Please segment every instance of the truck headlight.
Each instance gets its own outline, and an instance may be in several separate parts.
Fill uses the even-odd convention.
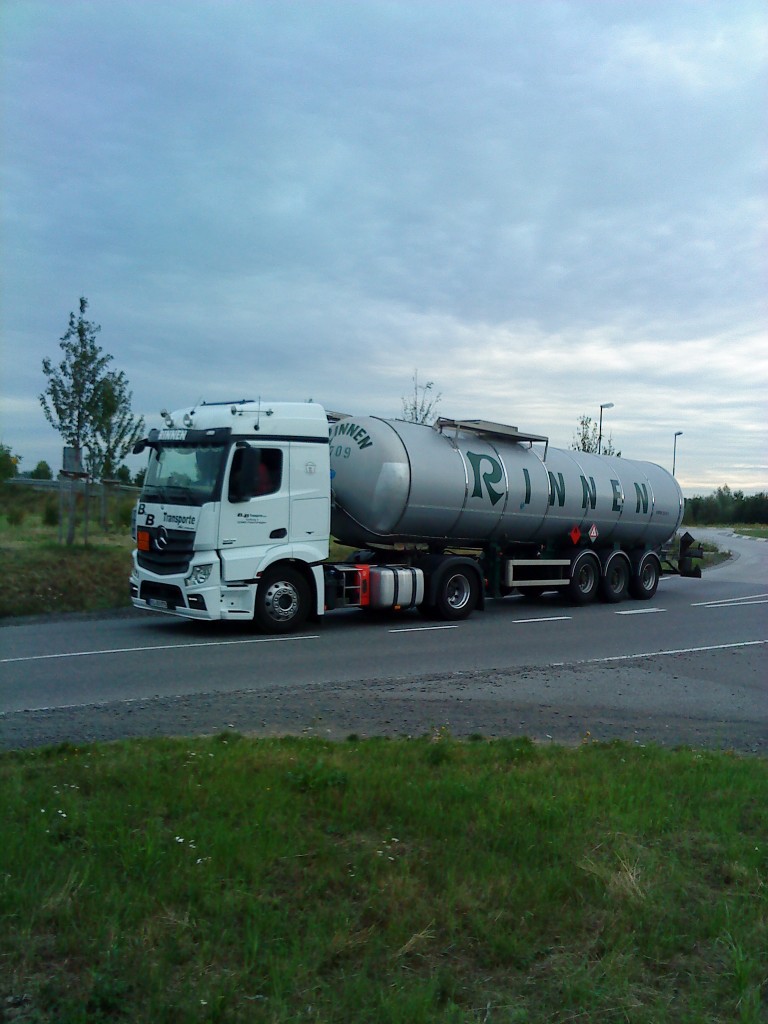
[[[185,579],[185,583],[186,587],[192,587],[201,586],[206,583],[210,576],[213,568],[212,564],[202,564],[194,567]]]

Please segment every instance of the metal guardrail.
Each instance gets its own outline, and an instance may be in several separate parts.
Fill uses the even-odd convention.
[[[41,490],[51,491],[57,494],[61,489],[69,492],[72,488],[78,493],[85,493],[87,483],[91,494],[97,494],[103,489],[110,494],[122,493],[139,496],[141,488],[137,486],[109,480],[94,482],[88,482],[84,479],[64,478],[52,480],[41,480],[23,477],[14,477],[4,481],[14,486],[26,486]]]

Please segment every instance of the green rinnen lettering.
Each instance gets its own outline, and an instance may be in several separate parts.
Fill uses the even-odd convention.
[[[589,480],[582,474],[581,479],[583,494],[582,508],[587,509],[588,505],[593,511],[596,507],[596,486],[594,478],[590,476]]]
[[[530,504],[531,498],[531,482],[529,470],[525,467],[523,471],[525,482],[525,497],[521,507],[524,505]]]
[[[639,513],[642,505],[642,509],[644,514],[648,513],[649,499],[647,485],[634,483],[636,494],[636,513]]]
[[[563,507],[565,503],[565,483],[562,473],[557,473],[557,480],[551,471],[548,471],[549,485],[549,505],[554,506],[556,496],[559,507]]]
[[[492,485],[497,483],[503,478],[503,470],[499,461],[486,454],[467,452],[467,456],[473,468],[473,489],[471,497],[482,497],[482,483],[484,482],[491,504],[495,505],[504,495],[502,491],[495,490]],[[491,469],[484,473],[481,472],[481,465],[484,461],[490,464]]]
[[[339,435],[350,435],[352,440],[356,442],[360,450],[362,450],[373,445],[369,435],[363,427],[351,421],[342,421],[336,425],[331,436],[335,437]]]
[[[613,498],[612,511],[617,512],[621,512],[623,505],[624,498],[619,480],[613,479],[612,478],[611,483],[613,494]]]

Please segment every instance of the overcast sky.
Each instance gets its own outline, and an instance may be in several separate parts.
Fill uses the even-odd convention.
[[[235,398],[314,401],[358,414],[399,415],[415,369],[441,393],[440,414],[499,420],[570,446],[580,414],[598,418],[600,403],[613,402],[603,426],[623,455],[671,466],[675,431],[679,431],[676,472],[686,494],[708,493],[720,485],[768,491],[768,356],[765,241],[768,8],[762,0],[473,0],[347,0],[175,0],[3,0],[0,10],[2,69],[2,363],[0,440],[23,457],[22,471],[44,459],[59,469],[62,443],[39,407],[44,355],[60,360],[59,340],[83,294],[103,348],[130,380],[135,411],[160,426],[159,409]]]

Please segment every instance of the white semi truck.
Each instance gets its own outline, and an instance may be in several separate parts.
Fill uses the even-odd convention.
[[[432,426],[397,420],[331,414],[316,404],[243,401],[208,404],[163,414],[164,428],[152,430],[134,449],[150,451],[145,481],[135,512],[135,542],[130,587],[133,605],[202,620],[252,621],[264,632],[284,633],[337,608],[411,609],[445,620],[464,619],[491,597],[559,589],[574,603],[652,599],[663,571],[700,576],[690,535],[683,536],[676,568],[662,552],[682,522],[684,500],[675,478],[656,464],[553,448],[546,437],[489,421],[440,419]],[[328,562],[331,537],[355,550],[345,562]]]

